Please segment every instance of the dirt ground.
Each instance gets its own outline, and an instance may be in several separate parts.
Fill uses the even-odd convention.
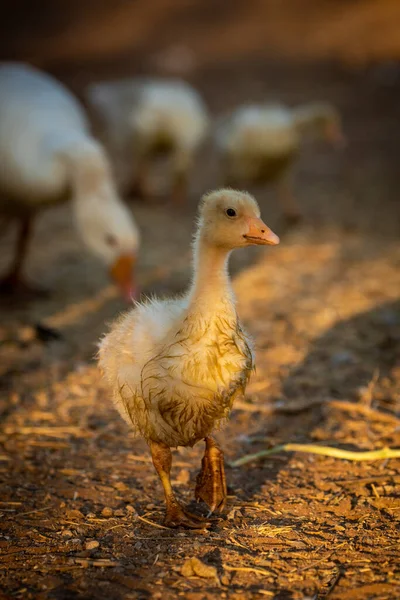
[[[237,252],[232,261],[239,313],[255,341],[258,365],[244,400],[237,405],[226,428],[216,436],[226,453],[229,501],[226,513],[209,531],[168,530],[162,527],[163,503],[161,488],[143,440],[135,439],[112,406],[93,359],[104,325],[124,308],[97,262],[85,254],[75,236],[67,206],[41,215],[27,268],[29,276],[54,290],[48,299],[28,305],[3,304],[0,313],[1,440],[0,461],[0,599],[109,600],[157,598],[199,600],[205,598],[301,600],[394,600],[400,597],[399,546],[400,460],[353,462],[302,453],[281,453],[236,469],[229,464],[242,456],[285,442],[314,443],[356,450],[400,447],[400,253],[399,152],[400,82],[386,66],[352,72],[327,63],[270,62],[257,53],[197,68],[190,76],[216,114],[244,100],[280,99],[291,104],[314,99],[329,99],[341,109],[349,146],[339,154],[320,145],[305,148],[296,168],[296,191],[305,213],[305,224],[285,233],[273,191],[253,188],[266,221],[283,239],[276,249]],[[199,194],[219,184],[212,154],[206,151],[199,159],[188,204],[178,214],[165,199],[155,206],[131,204],[144,236],[139,275],[143,291],[170,294],[184,289],[190,274],[189,242]],[[202,443],[193,449],[178,449],[174,454],[173,483],[183,501],[204,514],[204,507],[193,505],[193,489],[202,454]],[[52,68],[79,91],[83,83],[112,68],[90,65]],[[217,568],[217,577],[185,576],[181,567],[193,556]],[[9,261],[12,233],[0,238],[0,269]],[[50,339],[37,325],[47,325],[59,331],[59,339]]]

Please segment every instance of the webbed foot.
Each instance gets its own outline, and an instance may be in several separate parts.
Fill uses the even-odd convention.
[[[185,509],[175,500],[167,504],[166,515],[164,521],[164,525],[171,528],[184,527],[192,529],[203,529],[209,527],[211,523],[208,521],[191,513]]]

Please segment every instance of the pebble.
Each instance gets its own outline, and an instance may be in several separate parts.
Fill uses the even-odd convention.
[[[73,534],[71,530],[67,529],[61,532],[61,535],[64,537],[73,537]]]
[[[101,513],[103,517],[111,517],[113,514],[113,510],[111,508],[107,507],[105,507],[104,509],[103,507],[102,513]]]
[[[85,549],[88,550],[92,550],[98,548],[100,545],[98,541],[96,540],[90,540],[85,543]]]
[[[188,469],[181,469],[178,474],[176,478],[176,481],[180,483],[185,484],[189,483],[190,478],[190,474]]]
[[[84,518],[84,516],[82,512],[77,509],[69,509],[68,511],[67,509],[67,514],[68,518],[73,519],[77,519]]]
[[[230,583],[230,579],[229,575],[225,574],[221,576],[221,580],[220,578],[222,584],[228,586]]]
[[[114,484],[114,486],[115,488],[120,491],[124,491],[128,490],[128,486],[123,482],[119,481]]]

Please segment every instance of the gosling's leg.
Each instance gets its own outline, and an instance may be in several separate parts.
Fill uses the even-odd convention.
[[[195,491],[195,496],[198,501],[203,500],[209,507],[211,512],[222,512],[225,506],[227,498],[227,489],[224,464],[224,459],[223,452],[212,437],[205,438],[206,446],[205,453],[202,462],[202,468],[197,478],[197,483]]]
[[[0,281],[0,293],[9,295],[13,294],[21,296],[44,296],[46,291],[35,288],[26,282],[25,282],[22,276],[22,272],[25,261],[32,232],[32,218],[28,217],[20,220],[20,227],[17,236],[16,248],[13,260],[10,268],[8,272]]]
[[[170,478],[170,474],[172,462],[172,456],[170,448],[164,444],[155,442],[149,443],[154,466],[160,478],[164,490],[166,505],[166,514],[164,524],[168,527],[179,527],[181,526],[196,529],[201,529],[209,526],[209,522],[186,511],[178,502],[172,489]]]
[[[186,172],[184,173],[180,172],[175,174],[173,178],[172,188],[171,193],[171,197],[173,205],[177,207],[182,207],[185,203],[188,197],[188,176]]]
[[[172,178],[171,199],[175,206],[180,207],[184,205],[188,198],[189,186],[189,175],[192,171],[194,162],[193,148],[178,147],[174,150],[171,156],[171,174]]]
[[[129,190],[129,195],[143,201],[152,201],[154,196],[149,184],[151,165],[151,159],[149,153],[145,153],[137,159],[136,173]]]
[[[278,194],[279,198],[282,208],[285,221],[287,225],[293,225],[301,221],[302,217],[302,213],[300,207],[296,198],[293,192],[291,181],[289,177],[285,176],[278,184]]]

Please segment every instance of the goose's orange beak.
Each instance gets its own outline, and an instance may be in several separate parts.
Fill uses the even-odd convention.
[[[259,218],[252,217],[248,217],[247,220],[248,226],[248,230],[244,237],[250,244],[259,245],[275,245],[279,244],[280,240],[278,236]]]
[[[134,271],[137,259],[135,255],[131,254],[127,254],[125,255],[121,255],[110,268],[110,275],[111,277],[119,288],[124,298],[128,301],[137,298],[138,292],[135,283]]]

